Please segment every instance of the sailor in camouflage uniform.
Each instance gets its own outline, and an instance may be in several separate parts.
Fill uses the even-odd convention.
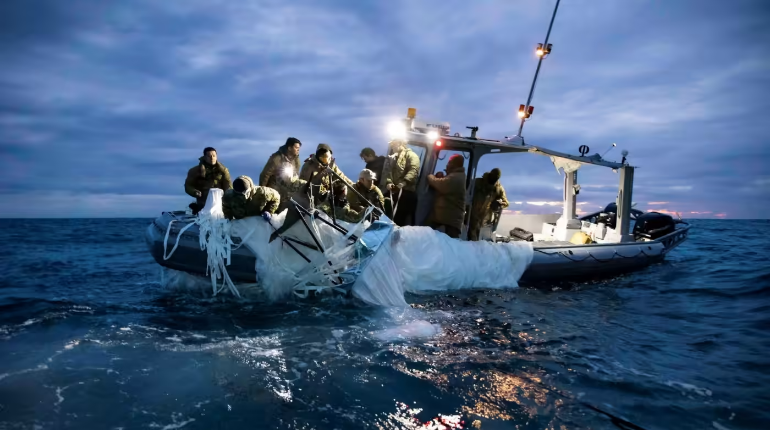
[[[372,171],[368,169],[364,169],[360,172],[358,182],[354,185],[354,189],[366,199],[362,200],[357,193],[351,192],[348,196],[348,201],[352,210],[359,211],[365,210],[371,204],[384,211],[384,197],[381,191],[375,184],[376,179],[376,174]]]
[[[469,240],[475,241],[479,240],[479,233],[483,225],[490,219],[493,212],[499,208],[504,209],[509,206],[505,191],[499,180],[501,176],[501,171],[497,167],[488,172],[484,173],[482,178],[475,178],[473,203],[472,204],[468,236]]]
[[[227,219],[241,219],[254,216],[261,216],[269,221],[271,213],[274,214],[280,203],[280,196],[277,191],[269,187],[255,186],[251,178],[247,176],[240,176],[233,182],[233,188],[225,192],[222,203],[223,211]]]
[[[300,171],[299,179],[308,182],[312,182],[317,175],[322,175],[320,184],[321,188],[320,192],[323,194],[327,193],[329,189],[329,182],[330,176],[333,182],[339,179],[334,175],[331,175],[327,172],[327,167],[335,173],[344,181],[353,187],[353,182],[348,178],[344,174],[336,165],[332,153],[331,147],[326,144],[322,143],[318,145],[316,153],[307,159],[305,161]]]
[[[203,156],[199,158],[199,164],[188,171],[184,186],[186,193],[192,197],[196,198],[196,202],[189,205],[195,215],[205,206],[210,189],[219,188],[225,191],[231,188],[231,181],[228,169],[218,161],[216,149],[208,147],[203,150]]]
[[[284,145],[280,147],[278,151],[271,155],[261,173],[259,179],[259,185],[270,187],[279,192],[281,198],[281,202],[277,213],[281,212],[288,206],[290,196],[301,188],[306,182],[298,179],[300,171],[300,162],[299,153],[302,145],[300,141],[293,137],[289,137]]]
[[[347,190],[347,186],[339,181],[338,181],[333,184],[334,201],[334,219],[352,223],[358,223],[362,218],[366,210],[357,211],[352,209],[346,198]],[[317,207],[322,211],[332,218],[332,207],[333,205],[331,199],[327,199]]]
[[[417,196],[416,191],[420,166],[420,157],[402,140],[397,139],[389,142],[389,155],[385,161],[383,169],[384,181],[380,182],[385,185],[383,191],[389,193],[393,200],[391,204],[397,207],[397,213],[390,215],[394,223],[400,226],[411,225],[415,224],[415,213],[417,205]]]

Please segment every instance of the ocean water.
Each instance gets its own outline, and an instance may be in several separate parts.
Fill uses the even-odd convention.
[[[403,429],[420,428],[433,418],[458,416],[462,428],[501,429],[630,428],[606,415],[618,416],[644,429],[769,429],[769,423],[769,228],[769,221],[694,220],[690,239],[669,255],[667,261],[641,272],[601,282],[501,291],[478,291],[409,297],[411,308],[401,311],[367,308],[343,299],[271,304],[238,301],[226,296],[213,299],[167,287],[161,281],[161,270],[145,249],[142,234],[150,220],[0,220],[0,429]]]

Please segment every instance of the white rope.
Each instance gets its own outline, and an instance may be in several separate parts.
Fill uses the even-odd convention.
[[[251,229],[249,233],[248,233],[242,238],[240,243],[234,248],[232,248],[232,251],[234,251],[238,249],[243,245],[246,243],[246,242],[250,237],[256,230],[255,228]]]
[[[181,229],[176,239],[175,244],[171,251],[167,255],[166,253],[168,240],[172,224],[177,220],[170,220],[164,239],[164,260],[168,260],[173,254],[176,250],[179,244],[179,241],[183,233],[189,228],[196,224],[195,221],[190,223]]]

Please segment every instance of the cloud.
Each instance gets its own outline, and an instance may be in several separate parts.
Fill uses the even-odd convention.
[[[546,2],[395,1],[388,4],[335,1],[242,1],[192,0],[181,3],[148,1],[97,5],[83,0],[26,2],[13,0],[0,3],[0,54],[6,60],[0,70],[0,153],[6,162],[0,181],[0,191],[17,206],[0,209],[0,216],[42,216],[40,201],[51,203],[59,216],[112,216],[125,212],[149,217],[187,200],[182,188],[185,171],[194,165],[204,146],[215,146],[233,175],[258,175],[268,156],[290,135],[303,140],[302,157],[310,155],[318,142],[332,143],[339,166],[351,176],[363,167],[357,155],[364,145],[383,152],[386,146],[385,124],[415,106],[420,116],[451,122],[453,131],[465,133],[465,126],[479,126],[482,138],[499,138],[517,131],[516,107],[525,101],[536,65],[532,50],[548,25],[553,4]],[[554,51],[543,63],[534,100],[535,114],[523,128],[527,142],[573,153],[583,144],[602,154],[616,141],[617,145],[606,157],[619,160],[621,149],[628,149],[630,163],[637,166],[633,201],[665,203],[669,209],[741,217],[768,217],[769,189],[768,103],[756,95],[768,90],[769,65],[755,54],[766,51],[768,5],[756,2],[669,2],[653,10],[645,1],[584,0],[562,3],[551,35]],[[562,179],[547,158],[527,153],[481,157],[478,171],[500,167],[510,201],[551,202],[562,201]],[[580,201],[599,207],[615,200],[619,177],[606,169],[586,167],[579,170]],[[558,209],[560,205],[521,205],[522,212]],[[736,40],[747,41],[737,51]]]

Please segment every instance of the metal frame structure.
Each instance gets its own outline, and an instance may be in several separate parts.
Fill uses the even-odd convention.
[[[425,225],[433,203],[433,193],[428,184],[428,176],[435,171],[440,151],[460,151],[468,154],[466,170],[466,191],[464,224],[461,229],[461,239],[467,239],[470,220],[470,214],[478,163],[482,156],[490,154],[525,153],[551,157],[552,161],[561,160],[580,165],[591,165],[608,168],[620,172],[619,189],[617,200],[617,225],[628,225],[630,218],[634,167],[625,162],[621,163],[605,160],[597,154],[590,157],[564,153],[533,145],[525,144],[521,137],[516,136],[506,141],[476,138],[477,128],[472,129],[473,137],[465,137],[458,134],[437,137],[412,129],[413,118],[408,118],[403,122],[407,129],[402,138],[409,146],[422,148],[421,164],[416,192],[418,196],[415,221],[416,225]],[[569,177],[565,182],[565,200],[562,224],[566,226],[568,221],[575,218],[575,197],[572,192],[577,177],[575,169],[565,175]],[[618,231],[622,241],[627,241],[631,238],[627,229]]]

